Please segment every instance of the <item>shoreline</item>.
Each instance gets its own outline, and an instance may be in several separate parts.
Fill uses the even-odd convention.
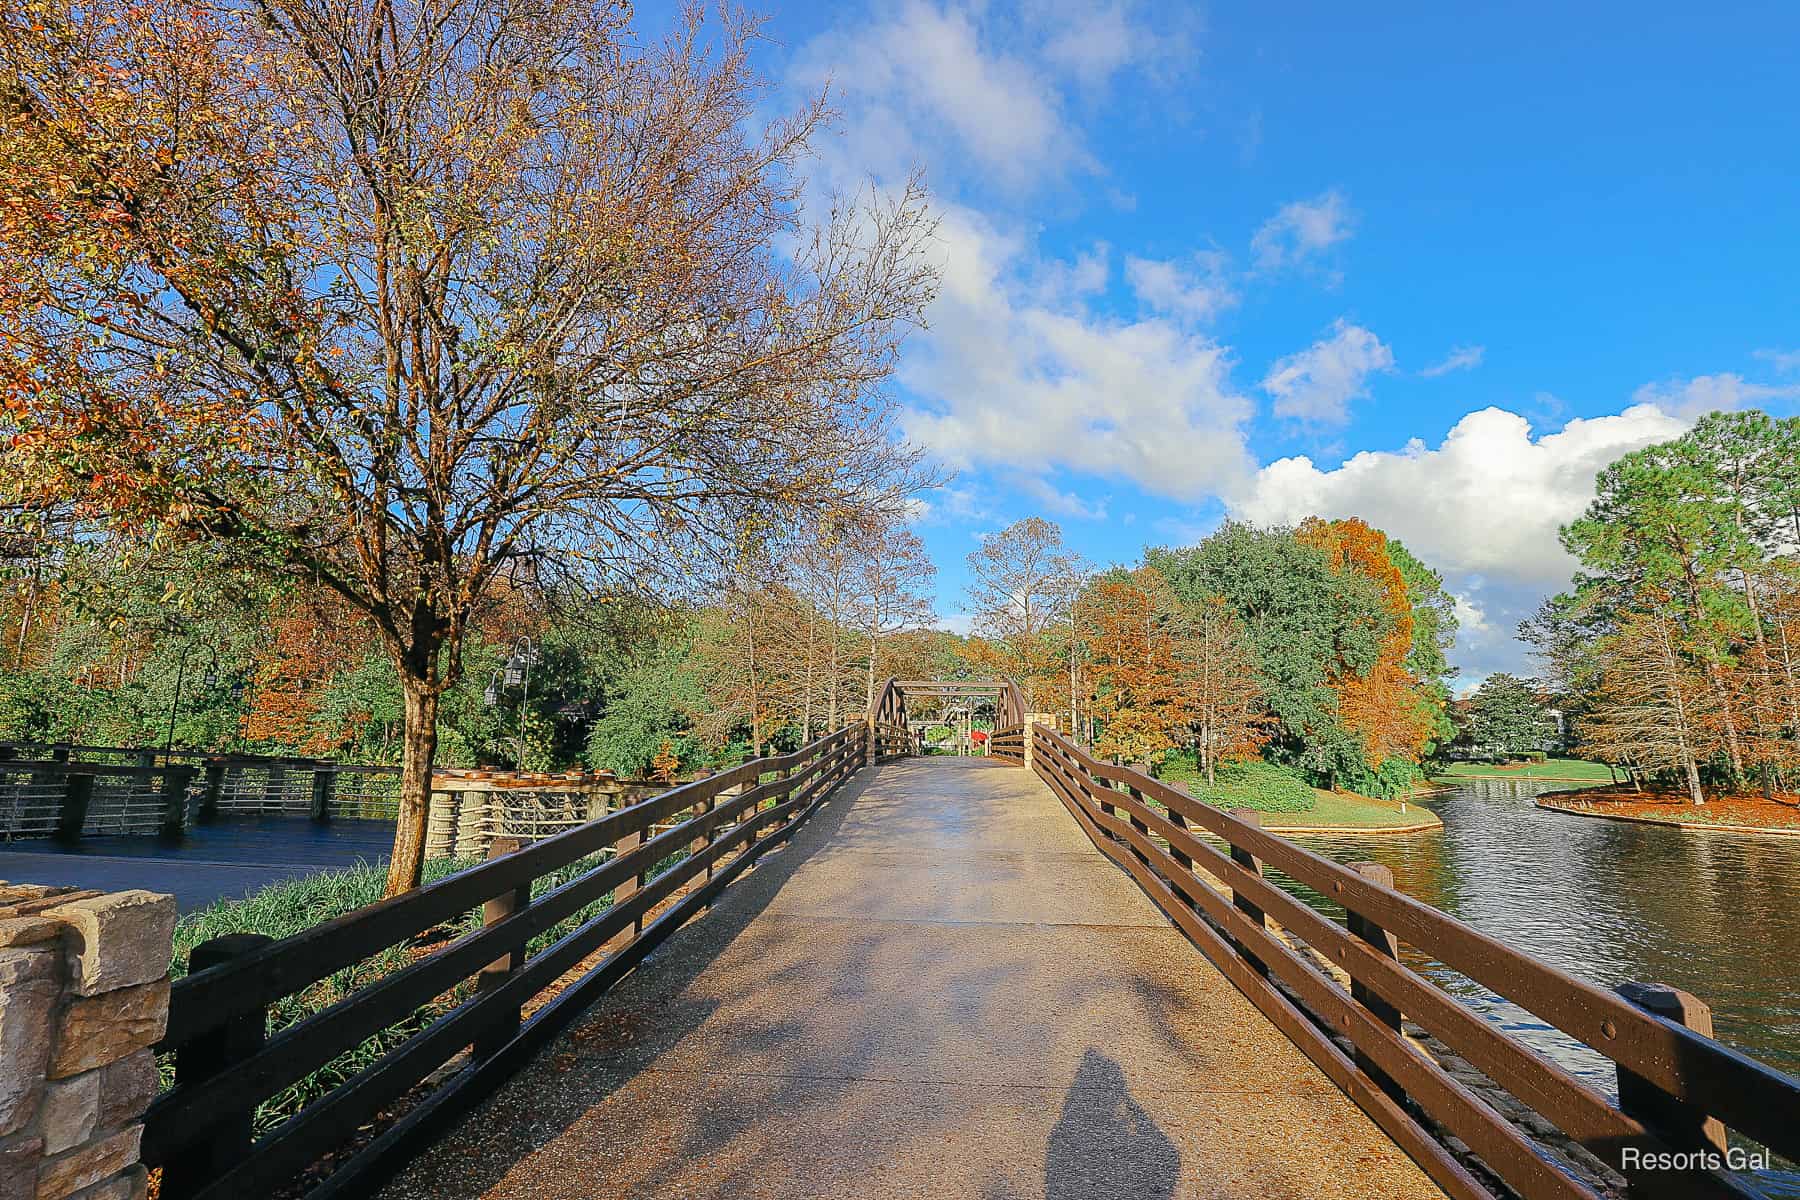
[[[1405,823],[1372,825],[1352,823],[1319,823],[1321,817],[1316,810],[1302,813],[1281,813],[1259,812],[1265,831],[1281,834],[1347,834],[1359,836],[1375,836],[1425,832],[1443,827],[1443,821],[1437,814],[1412,799],[1389,801],[1356,793],[1314,789],[1321,800],[1389,813],[1399,817],[1413,817],[1413,811],[1401,812],[1401,805],[1410,805],[1418,811],[1416,818]],[[1292,818],[1292,823],[1281,822],[1281,818]]]
[[[1684,820],[1634,814],[1607,812],[1590,805],[1582,807],[1541,797],[1534,800],[1534,805],[1540,809],[1584,817],[1638,824],[1675,828],[1683,831],[1800,838],[1800,826],[1772,826]]]

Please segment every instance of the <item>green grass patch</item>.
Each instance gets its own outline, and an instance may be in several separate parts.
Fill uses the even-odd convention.
[[[1298,825],[1339,828],[1375,829],[1414,827],[1433,818],[1428,809],[1409,803],[1407,812],[1355,795],[1320,790],[1316,794],[1316,806],[1301,819],[1290,823]],[[1276,821],[1269,824],[1278,828],[1283,822]]]
[[[1550,757],[1541,762],[1495,763],[1476,763],[1462,762],[1450,764],[1434,778],[1441,779],[1478,779],[1482,778],[1550,780],[1611,783],[1617,777],[1606,764],[1573,758]]]
[[[1163,765],[1160,777],[1182,785],[1199,799],[1222,808],[1249,808],[1272,813],[1300,813],[1313,811],[1318,801],[1316,791],[1293,771],[1279,765],[1257,760],[1226,764],[1216,770],[1214,783],[1209,786],[1191,756],[1171,756]]]
[[[386,881],[385,863],[328,871],[271,885],[239,900],[223,900],[181,918],[175,929],[171,972],[176,978],[186,974],[189,955],[195,945],[225,934],[253,932],[281,939],[379,900]],[[473,981],[463,982],[261,1104],[254,1129],[259,1137],[340,1086],[468,998]],[[342,969],[271,1005],[267,1028],[271,1035],[309,1018],[415,960],[424,949],[453,939],[481,926],[481,910],[477,906],[432,929]],[[611,894],[597,898],[530,941],[527,952],[534,955],[611,906]],[[533,882],[534,899],[602,864],[606,856],[597,854],[569,864]],[[430,883],[476,864],[471,861],[439,860],[425,864],[425,882]],[[159,1064],[165,1089],[173,1084],[173,1055],[162,1055]],[[687,856],[683,850],[656,866],[654,876]]]

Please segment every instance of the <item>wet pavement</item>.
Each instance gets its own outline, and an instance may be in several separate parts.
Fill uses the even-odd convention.
[[[930,1197],[1161,1200],[1196,1197],[1437,1197],[1421,1171],[1241,996],[1088,841],[1051,793],[1025,771],[980,759],[907,759],[865,773],[706,914],[675,936],[577,1025],[384,1192],[392,1200],[433,1197],[575,1200],[648,1197]]]

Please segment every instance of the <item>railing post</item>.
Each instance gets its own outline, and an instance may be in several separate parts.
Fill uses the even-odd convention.
[[[205,781],[203,795],[196,814],[196,824],[209,824],[217,820],[228,764],[224,757],[215,757],[207,761],[205,769]]]
[[[323,765],[315,769],[312,780],[310,807],[310,819],[318,823],[324,823],[330,820],[330,806],[336,790],[338,773],[336,765]]]
[[[1239,889],[1233,888],[1234,906],[1251,922],[1260,929],[1267,929],[1267,922],[1264,910]],[[1261,877],[1263,873],[1263,865],[1260,859],[1247,849],[1231,843],[1229,855],[1233,862],[1246,871]],[[1265,962],[1240,943],[1237,949],[1257,973],[1267,978],[1269,970]],[[1258,828],[1262,825],[1261,812],[1249,809],[1236,809],[1230,814],[1242,823]]]
[[[474,1053],[479,1058],[488,1057],[509,1042],[518,1032],[521,1014],[518,1006],[510,1006],[495,1017],[492,1023],[474,1040]],[[477,974],[476,995],[482,995],[501,987],[512,974],[523,966],[527,947],[522,944],[506,954],[492,961]],[[513,890],[485,901],[483,907],[483,926],[489,928],[529,905],[531,898],[531,882],[527,881]],[[490,844],[486,855],[489,861],[517,851],[524,843],[518,837],[495,837]]]
[[[1394,935],[1372,920],[1358,913],[1346,905],[1346,925],[1350,932],[1389,959],[1397,960],[1397,941]],[[1398,1009],[1357,978],[1352,971],[1351,993],[1354,1000],[1362,1004],[1379,1021],[1398,1033],[1402,1026],[1402,1015]],[[1405,1094],[1402,1088],[1359,1049],[1354,1056],[1357,1066],[1372,1078],[1396,1101],[1402,1100]],[[1393,875],[1390,868],[1374,862],[1347,863],[1347,868],[1370,882],[1387,889],[1393,889]]]
[[[181,1200],[200,1191],[246,1157],[252,1145],[254,1107],[220,1115],[205,1134],[175,1153],[164,1165],[160,1195],[169,1200]],[[195,1085],[228,1071],[261,1049],[266,1037],[266,1009],[257,1008],[232,1018],[176,1050],[176,1085]],[[264,934],[240,933],[213,938],[194,947],[189,958],[190,975],[239,958],[271,943],[274,939]]]
[[[1679,1097],[1670,1094],[1621,1065],[1616,1066],[1620,1109],[1660,1135],[1674,1151],[1711,1151],[1723,1156],[1728,1148],[1724,1123]],[[1629,982],[1617,987],[1618,995],[1640,1009],[1709,1037],[1714,1033],[1710,1005],[1687,992],[1665,984]]]
[[[1131,826],[1148,840],[1149,832],[1148,826],[1133,815],[1129,819]],[[1148,855],[1134,847],[1130,847],[1133,854],[1144,866],[1150,866],[1150,861]],[[1139,789],[1132,785],[1127,785],[1127,791],[1138,804],[1143,804],[1143,796]]]
[[[95,775],[87,772],[75,772],[64,774],[64,793],[58,818],[56,840],[65,843],[73,843],[81,838],[86,821],[95,783]]]
[[[163,770],[161,837],[166,840],[179,840],[184,834],[187,822],[187,798],[197,769],[190,765],[174,766],[166,764]]]

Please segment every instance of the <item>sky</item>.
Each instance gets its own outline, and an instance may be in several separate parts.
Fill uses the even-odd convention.
[[[1515,626],[1570,578],[1556,527],[1580,514],[1599,468],[1627,451],[1675,436],[1710,408],[1756,406],[1784,416],[1800,408],[1800,87],[1796,87],[1797,6],[1248,4],[1162,7],[1123,3],[769,3],[760,60],[774,110],[827,88],[839,118],[809,166],[820,189],[895,188],[921,170],[932,195],[941,290],[925,330],[908,341],[894,385],[904,431],[956,475],[922,504],[916,526],[937,563],[941,622],[965,630],[966,557],[980,536],[1035,513],[1058,521],[1069,544],[1099,566],[1136,563],[1146,545],[1189,545],[1228,518],[1291,524],[1311,515],[1365,517],[1443,572],[1463,623],[1453,656],[1465,688],[1493,671],[1530,669]]]

